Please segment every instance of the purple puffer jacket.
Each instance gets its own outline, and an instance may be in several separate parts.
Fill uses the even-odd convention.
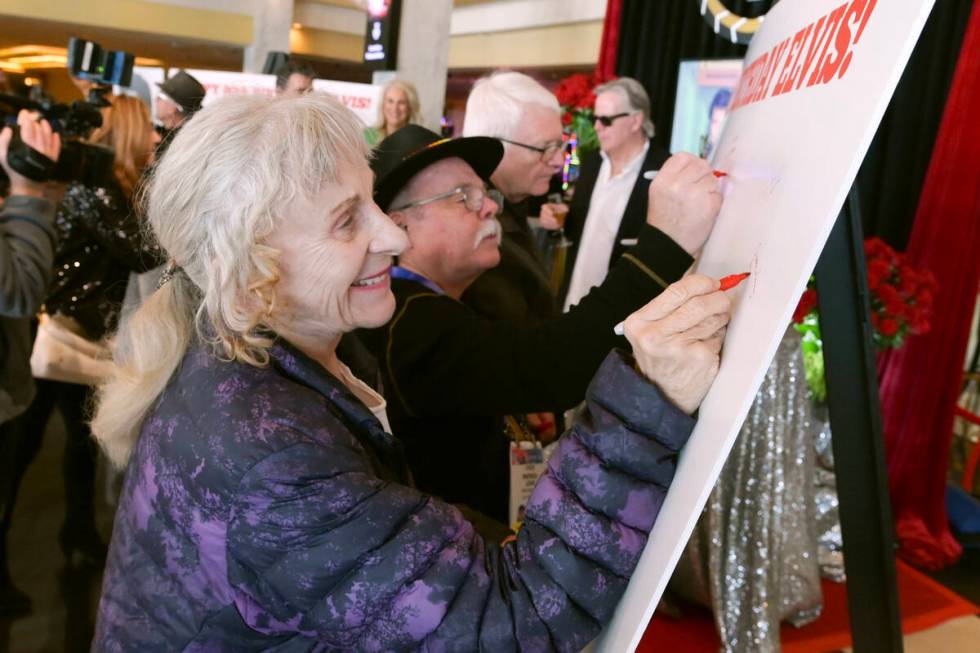
[[[693,420],[668,403],[619,353],[610,354],[593,380],[583,416],[564,437],[528,503],[525,522],[516,542],[503,547],[485,543],[456,509],[398,482],[403,468],[399,447],[369,412],[339,381],[297,350],[282,342],[272,348],[272,364],[264,369],[219,361],[200,348],[190,351],[145,424],[129,465],[110,546],[93,651],[162,651],[577,651],[597,635],[612,613],[643,548],[673,474],[677,453],[693,429]]]

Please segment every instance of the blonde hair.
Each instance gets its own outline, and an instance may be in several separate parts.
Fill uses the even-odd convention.
[[[486,136],[500,138],[511,138],[517,129],[528,106],[540,106],[560,113],[560,106],[554,94],[528,75],[512,71],[497,71],[476,81],[467,99],[462,133],[464,137],[477,136]]]
[[[152,148],[151,137],[153,126],[148,107],[138,98],[125,95],[111,95],[106,98],[111,105],[102,109],[103,124],[90,135],[89,142],[112,148],[114,155],[113,169],[115,178],[127,198],[131,198],[150,160]]]
[[[382,138],[390,135],[388,131],[389,127],[384,111],[384,103],[388,93],[391,89],[396,88],[400,89],[404,92],[410,108],[410,112],[407,124],[421,124],[421,113],[420,104],[417,91],[414,85],[410,82],[398,79],[394,79],[385,84],[383,89],[380,115],[378,120],[374,127],[379,133]]]
[[[368,153],[357,118],[334,98],[321,93],[298,98],[250,95],[229,96],[215,101],[184,124],[155,170],[145,190],[146,218],[159,245],[182,270],[153,294],[121,328],[112,347],[116,371],[99,389],[92,431],[115,466],[124,466],[138,437],[140,427],[195,338],[210,344],[219,358],[259,366],[267,365],[271,336],[262,332],[275,306],[274,288],[278,278],[278,251],[263,244],[281,212],[296,197],[312,198],[324,183],[336,183],[341,166],[365,162]]]

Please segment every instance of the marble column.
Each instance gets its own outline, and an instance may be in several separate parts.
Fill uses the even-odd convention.
[[[438,133],[445,100],[451,15],[453,8],[453,0],[402,0],[396,77],[412,82],[418,91],[424,125]],[[378,74],[374,82],[382,83],[388,75]]]
[[[254,0],[253,27],[253,43],[244,50],[243,72],[254,73],[261,73],[268,53],[272,51],[290,52],[289,36],[293,20],[294,0]]]

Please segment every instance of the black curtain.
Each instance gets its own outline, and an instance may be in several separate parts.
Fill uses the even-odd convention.
[[[937,0],[934,8],[860,170],[857,183],[866,235],[880,235],[898,249],[905,249],[969,15],[974,0]],[[673,117],[679,62],[685,59],[744,58],[746,48],[714,33],[700,13],[701,0],[623,0],[616,74],[638,79],[647,89],[653,105],[653,118],[661,146],[668,146]],[[736,14],[755,17],[775,4],[775,0],[735,0],[725,4]]]

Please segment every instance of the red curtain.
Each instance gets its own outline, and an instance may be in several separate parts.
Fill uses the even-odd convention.
[[[607,7],[605,17],[598,61],[596,69],[599,79],[607,79],[615,76],[618,45],[619,41],[622,0],[607,0]]]
[[[910,338],[904,347],[886,354],[879,363],[883,419],[892,505],[903,559],[933,570],[956,562],[962,551],[949,530],[944,503],[946,478],[955,406],[961,385],[961,378],[980,276],[980,1],[973,7],[922,192],[907,253],[909,264],[932,271],[939,284],[930,334]]]

